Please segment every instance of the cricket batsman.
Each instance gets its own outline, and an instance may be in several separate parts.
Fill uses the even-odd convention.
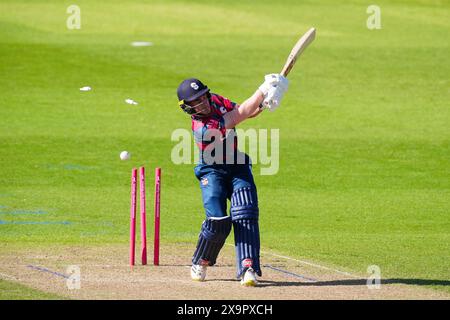
[[[192,261],[191,276],[194,281],[205,281],[207,267],[215,264],[219,254],[233,226],[236,255],[237,278],[243,286],[256,286],[258,282],[256,275],[261,276],[260,255],[259,213],[257,192],[252,173],[251,160],[247,154],[238,151],[235,127],[246,119],[255,117],[267,108],[273,111],[278,107],[284,94],[288,87],[288,80],[280,74],[269,74],[253,95],[239,105],[215,93],[211,93],[209,88],[198,79],[192,78],[182,81],[177,90],[179,105],[183,111],[191,116],[193,136],[200,152],[199,162],[194,171],[200,185],[206,217],[202,224],[196,249],[193,255]],[[230,215],[227,215],[227,199],[230,199]]]

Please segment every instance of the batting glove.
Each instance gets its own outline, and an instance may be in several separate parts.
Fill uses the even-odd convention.
[[[280,83],[281,79],[282,76],[278,74],[269,74],[265,76],[265,80],[263,84],[259,87],[259,89],[262,93],[264,96],[268,93],[270,88],[276,86]]]
[[[262,105],[267,108],[271,111],[273,112],[276,108],[278,108],[280,104],[285,92],[287,91],[289,84],[288,80],[285,77],[281,76],[278,86],[270,88],[268,92],[263,101]]]

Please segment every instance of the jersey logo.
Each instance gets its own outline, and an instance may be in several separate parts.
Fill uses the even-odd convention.
[[[198,90],[199,88],[200,87],[196,84],[198,83],[192,82],[190,85],[194,90]]]
[[[208,185],[208,179],[207,178],[203,178],[201,181],[202,185],[204,186]]]
[[[225,107],[222,106],[221,105],[220,110],[222,113],[223,114],[227,113],[227,111]]]

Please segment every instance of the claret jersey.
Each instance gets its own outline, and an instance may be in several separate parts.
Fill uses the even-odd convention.
[[[192,116],[192,128],[194,139],[200,151],[200,164],[230,164],[239,163],[236,157],[241,154],[237,148],[237,138],[235,128],[226,130],[223,116],[229,112],[236,108],[237,104],[219,95],[211,93],[211,98],[210,100],[213,111],[211,115],[207,117],[202,117]]]

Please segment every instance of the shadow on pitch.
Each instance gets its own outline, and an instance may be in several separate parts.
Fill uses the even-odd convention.
[[[328,281],[308,282],[295,282],[277,281],[259,280],[259,287],[265,287],[280,286],[278,287],[287,286],[285,287],[294,286],[304,287],[309,286],[356,286],[367,286],[367,279],[345,279],[343,280],[332,280]],[[406,279],[395,278],[391,279],[381,279],[381,285],[386,284],[403,284],[407,285],[430,286],[443,286],[445,287],[450,285],[450,281],[448,280],[417,279]]]

